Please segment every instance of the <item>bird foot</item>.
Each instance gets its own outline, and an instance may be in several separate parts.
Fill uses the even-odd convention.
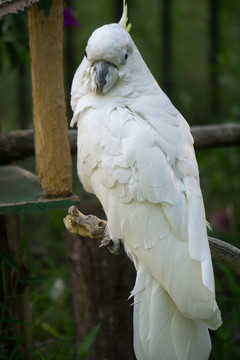
[[[107,247],[111,254],[116,255],[121,255],[124,251],[123,246],[121,242],[121,240],[113,240],[110,238],[106,227],[104,231],[104,236],[99,247],[102,248]]]
[[[83,237],[95,239],[101,239],[101,243],[99,247],[103,248],[107,247],[111,254],[118,255],[124,253],[122,244],[120,240],[112,240],[109,235],[106,225],[107,224],[105,220],[102,220],[93,215],[88,215],[86,216],[79,211],[75,206],[71,206],[68,210],[68,215],[64,219],[64,223],[66,228],[72,233],[78,234]]]

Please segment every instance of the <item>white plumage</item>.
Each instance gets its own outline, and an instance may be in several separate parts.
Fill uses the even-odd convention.
[[[132,292],[134,299],[134,347],[137,360],[207,360],[212,346],[207,328],[216,329],[221,325],[221,316],[215,300],[214,279],[206,229],[205,212],[199,182],[199,175],[193,147],[193,140],[187,123],[157,84],[128,33],[118,24],[110,24],[97,29],[89,39],[85,56],[74,77],[71,103],[74,113],[71,125],[78,124],[78,174],[85,189],[98,197],[107,215],[109,236],[116,242],[122,241],[128,255],[134,262],[137,272],[136,284]]]

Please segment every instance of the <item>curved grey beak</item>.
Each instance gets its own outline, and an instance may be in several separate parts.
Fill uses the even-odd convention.
[[[96,74],[96,79],[98,92],[101,93],[103,92],[104,85],[106,84],[106,77],[108,73],[109,64],[107,62],[103,61],[98,61],[94,63],[94,67]]]

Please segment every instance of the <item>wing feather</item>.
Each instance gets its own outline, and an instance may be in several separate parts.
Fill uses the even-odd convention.
[[[89,112],[88,104],[82,107],[83,116],[78,112],[78,125],[79,133],[85,136],[87,127],[88,137],[85,141],[89,144],[81,155],[80,175],[86,165],[92,188],[102,203],[109,218],[110,233],[113,238],[124,238],[127,242],[126,246],[132,252],[139,252],[137,257],[148,267],[150,272],[154,268],[159,269],[159,262],[153,263],[154,255],[141,257],[141,251],[145,249],[153,251],[161,263],[161,269],[169,269],[168,258],[172,256],[171,269],[168,275],[164,270],[160,270],[160,275],[153,271],[152,275],[167,284],[167,290],[183,312],[186,307],[186,293],[182,299],[177,299],[179,285],[184,283],[196,260],[200,262],[200,267],[196,267],[194,276],[187,286],[197,291],[198,285],[194,286],[194,279],[198,278],[197,274],[199,270],[199,281],[211,291],[212,297],[206,292],[207,302],[211,305],[214,297],[214,284],[210,253],[207,238],[204,209],[198,176],[198,169],[192,145],[192,139],[188,127],[182,118],[170,105],[166,105],[167,113],[166,117],[148,117],[141,114],[139,109],[135,112],[134,107],[130,105],[124,107],[120,106],[111,107],[107,110],[103,107],[97,109],[93,106]],[[192,305],[188,303],[189,309],[203,317],[201,305]],[[180,256],[187,263],[179,271],[179,260]],[[176,275],[183,280],[172,284]],[[117,206],[121,210],[119,203],[123,205],[121,212],[116,211]],[[179,243],[187,243],[186,247],[181,247]],[[95,162],[91,157],[93,153],[96,158]],[[92,172],[91,177],[89,171],[92,166]],[[117,230],[117,223],[121,224]]]

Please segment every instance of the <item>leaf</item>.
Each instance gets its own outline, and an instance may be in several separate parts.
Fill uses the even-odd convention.
[[[8,322],[22,325],[27,326],[31,326],[31,325],[30,323],[22,322],[24,321],[8,318],[3,318],[4,321]]]
[[[77,360],[80,359],[81,359],[87,356],[92,354],[92,352],[88,351],[90,352],[81,352],[81,354],[79,354],[79,358],[78,356]]]
[[[9,256],[4,253],[5,252],[0,251],[0,259],[1,259],[13,269],[16,271],[19,271],[18,265],[11,259],[10,258]]]
[[[10,311],[10,307],[5,304],[2,302],[0,302],[0,309],[5,310],[6,310]]]
[[[80,359],[89,354],[89,350],[95,340],[96,337],[100,329],[101,325],[102,324],[98,324],[95,328],[92,329],[83,342],[80,347],[78,353],[78,358]]]
[[[41,326],[44,330],[48,332],[55,338],[60,338],[60,336],[56,329],[53,328],[53,327],[46,323],[42,323]]]
[[[19,278],[19,281],[24,282],[38,282],[36,283],[41,282],[46,282],[46,278],[29,277],[28,277],[24,278]]]
[[[7,276],[6,265],[5,261],[1,260],[1,271],[2,283],[4,299],[6,299],[8,294],[8,281]]]
[[[47,359],[42,353],[39,349],[36,353],[37,356],[42,360],[43,360]]]
[[[36,353],[41,349],[44,349],[49,346],[54,344],[56,342],[52,341],[48,341],[48,342],[42,344],[34,347],[33,348],[28,350],[29,351],[26,351],[21,354],[22,356],[25,355],[29,354]]]

